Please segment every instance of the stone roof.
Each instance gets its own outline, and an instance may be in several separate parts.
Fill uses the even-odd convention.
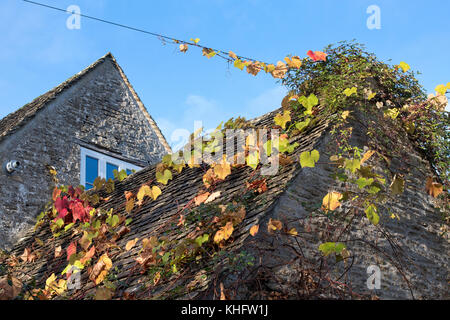
[[[25,105],[19,109],[0,120],[0,141],[4,139],[8,135],[12,134],[30,121],[41,110],[46,107],[49,103],[55,99],[63,92],[77,83],[81,79],[99,65],[103,63],[106,59],[110,59],[116,67],[127,86],[131,92],[138,105],[168,153],[171,149],[162,133],[153,119],[150,115],[119,65],[114,57],[111,53],[107,53],[107,54],[80,72],[76,74],[61,84],[35,99],[31,102]]]
[[[336,282],[331,286],[320,280],[324,288],[298,288],[298,283],[306,286],[319,276],[330,278],[332,273],[321,274],[323,265],[329,263],[335,278],[338,282],[344,273],[343,266],[324,258],[317,249],[328,233],[326,217],[307,213],[309,204],[319,202],[330,189],[344,191],[350,186],[336,183],[332,177],[333,169],[325,160],[313,169],[301,168],[298,159],[302,152],[318,149],[323,159],[327,159],[327,150],[336,148],[335,138],[330,138],[329,119],[318,116],[306,130],[291,137],[290,142],[300,144],[290,156],[294,161],[283,164],[275,176],[266,176],[267,191],[247,199],[245,220],[234,228],[231,242],[223,250],[229,254],[220,259],[206,258],[191,264],[179,277],[163,280],[149,290],[144,288],[150,277],[142,272],[136,259],[142,248],[140,243],[127,252],[124,248],[130,240],[165,236],[178,241],[186,238],[195,231],[196,224],[192,223],[185,229],[176,227],[180,214],[187,214],[185,209],[204,188],[202,178],[207,168],[186,168],[180,173],[174,173],[173,178],[166,186],[158,184],[163,192],[156,201],[144,201],[141,207],[135,207],[131,214],[126,213],[125,191],[136,193],[143,184],[155,184],[156,165],[148,167],[115,184],[115,189],[111,194],[101,193],[107,200],[100,207],[131,218],[130,231],[116,240],[117,247],[107,251],[113,262],[119,286],[115,293],[117,297],[123,297],[124,292],[142,294],[137,298],[168,299],[205,299],[218,298],[218,285],[223,282],[226,289],[234,285],[239,299],[251,299],[261,287],[270,288],[269,292],[281,294],[273,298],[354,298],[348,292],[365,291],[360,297],[368,297],[366,285],[367,275],[366,268],[380,259],[387,259],[388,270],[398,268],[400,274],[393,272],[383,274],[383,281],[394,289],[377,291],[389,299],[420,297],[442,298],[448,296],[446,273],[448,276],[448,241],[439,236],[440,218],[434,211],[433,203],[421,184],[431,172],[429,164],[416,153],[406,137],[400,136],[404,140],[398,143],[406,156],[401,160],[393,158],[388,169],[412,175],[405,190],[397,202],[385,205],[402,216],[400,221],[393,220],[386,214],[380,215],[386,230],[382,230],[370,224],[364,214],[358,214],[346,240],[353,244],[350,250],[355,254],[349,268],[355,263],[354,271],[349,277],[358,280],[359,286],[346,290]],[[72,240],[70,233],[53,240],[48,226],[31,232],[14,247],[11,253],[19,257],[27,247],[43,253],[36,261],[20,265],[21,281],[35,281],[41,288],[52,273],[59,275],[67,263],[65,253],[59,258],[54,258],[55,247],[59,245],[66,249]],[[247,182],[262,178],[252,168],[245,166],[234,168],[229,176],[214,187],[214,192],[221,191],[220,196],[209,205],[231,203],[233,199],[245,197],[248,193]],[[232,258],[249,251],[258,259],[256,267],[244,275],[247,282],[237,284],[236,273],[229,270]],[[299,238],[285,236],[275,238],[265,229],[270,218],[280,219],[280,214],[299,231]],[[88,272],[83,272],[81,280],[82,288],[74,293],[73,299],[90,299],[95,292],[95,284],[88,279]],[[273,128],[274,116],[281,111],[277,110],[249,122],[249,126],[255,128]],[[361,147],[365,145],[367,136],[358,118],[353,124],[355,143]],[[248,231],[256,224],[260,225],[260,232],[253,238]],[[380,241],[380,231],[388,235],[387,240]],[[381,244],[382,250],[370,246],[372,242]],[[195,214],[208,215],[208,206],[204,211],[200,210]],[[266,270],[277,269],[277,274],[265,274]],[[291,250],[294,245],[299,247],[293,256]],[[36,239],[42,240],[44,245],[38,245]],[[411,163],[410,167],[404,168],[403,163]],[[179,293],[176,288],[188,288]],[[424,251],[424,243],[428,249]]]
[[[129,240],[157,235],[159,229],[177,221],[182,210],[204,187],[202,179],[204,168],[185,168],[181,173],[175,174],[167,186],[161,186],[162,193],[156,201],[145,202],[141,207],[132,213],[133,222],[128,227],[132,230],[122,238],[117,241],[118,247],[124,247]],[[277,175],[266,177],[268,190],[263,194],[256,196],[249,205],[244,222],[240,224],[238,230],[233,234],[234,240],[231,250],[238,248],[248,239],[250,227],[266,218],[268,213],[293,177],[301,170],[298,161],[294,161],[290,164],[281,166]],[[116,181],[114,193],[108,194],[109,200],[101,206],[106,209],[113,208],[115,213],[126,214],[124,191],[130,191],[136,193],[140,186],[155,179],[156,166],[150,166],[130,176],[121,182]],[[47,253],[35,262],[25,265],[22,271],[26,275],[24,279],[36,278],[40,282],[44,281],[54,272],[60,272],[65,262],[60,259],[53,259],[54,243],[45,245],[42,250]],[[137,246],[128,252],[117,253],[112,259],[114,263],[120,270],[119,279],[127,282],[127,291],[131,291],[138,286],[142,275],[138,272],[134,273],[136,266],[135,260],[139,250]],[[220,202],[237,196],[241,193],[253,170],[248,166],[233,169],[232,174],[224,181],[218,184],[215,190],[221,192]],[[294,160],[301,152],[312,150],[319,142],[328,125],[326,120],[322,120],[302,133],[294,137],[291,143],[299,142],[299,146],[291,156]],[[35,233],[31,232],[13,249],[12,253],[19,255],[32,244],[35,238],[47,239],[51,234],[47,228],[42,228]],[[273,117],[280,110],[276,110],[250,122],[251,126],[255,128],[273,128]],[[86,285],[86,290],[92,287],[92,282],[87,279],[84,274],[81,282]],[[56,241],[66,246],[70,242],[64,237]],[[176,237],[183,238],[193,230],[187,230]]]

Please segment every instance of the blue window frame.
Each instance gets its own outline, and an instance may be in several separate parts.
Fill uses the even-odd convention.
[[[139,167],[123,161],[92,150],[81,147],[81,151],[80,184],[84,186],[88,190],[93,188],[94,180],[98,177],[109,179],[114,179],[114,175],[113,171],[115,170],[119,171],[126,170],[128,176],[134,172],[142,169]]]
[[[86,177],[85,186],[87,190],[92,189],[93,187],[94,181],[99,175],[99,160],[95,158],[88,156],[86,156]]]
[[[119,170],[119,166],[109,163],[107,163],[106,166],[106,180],[112,179],[113,181],[114,179],[114,170],[120,171]]]

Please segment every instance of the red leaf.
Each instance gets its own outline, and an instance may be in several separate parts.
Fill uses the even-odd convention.
[[[67,260],[69,261],[71,256],[74,254],[76,254],[77,246],[76,242],[72,242],[67,249]]]
[[[70,204],[70,210],[72,211],[73,221],[74,222],[79,221],[77,220],[83,221],[85,217],[85,209],[81,202],[76,201],[72,201]]]
[[[55,207],[59,214],[63,209],[67,209],[69,205],[69,202],[67,196],[62,197],[64,198],[57,198],[55,202]]]
[[[307,53],[307,54],[312,60],[316,62],[317,61],[326,61],[327,54],[319,51],[312,52],[314,51],[309,50]]]

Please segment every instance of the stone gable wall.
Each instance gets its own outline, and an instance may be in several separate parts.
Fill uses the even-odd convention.
[[[58,178],[62,183],[76,185],[80,184],[80,144],[94,145],[97,149],[107,149],[109,155],[117,154],[124,158],[135,159],[144,164],[152,164],[158,162],[166,152],[166,150],[143,113],[111,60],[106,60],[51,102],[26,125],[13,134],[0,141],[0,165],[13,159],[21,162],[21,169],[9,176],[4,169],[0,170],[0,248],[7,249],[24,234],[27,229],[35,223],[35,217],[51,197],[52,180],[45,165],[54,166],[58,172]]]

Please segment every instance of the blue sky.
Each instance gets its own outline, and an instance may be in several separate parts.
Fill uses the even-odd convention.
[[[158,123],[170,144],[173,129],[183,128],[193,132],[193,120],[202,120],[206,128],[214,127],[223,120],[239,116],[250,118],[261,115],[278,107],[286,91],[272,77],[262,74],[255,77],[231,67],[219,58],[205,59],[199,50],[191,49],[185,54],[178,52],[173,45],[164,45],[156,38],[82,18],[80,31],[66,29],[67,14],[31,5],[19,0],[0,0],[0,119],[83,69],[109,51],[113,53],[151,114]],[[182,39],[200,38],[203,45],[224,50],[231,50],[241,55],[275,63],[289,54],[305,57],[307,50],[320,50],[329,43],[354,39],[364,44],[382,60],[392,59],[392,63],[408,62],[414,70],[422,72],[419,78],[426,91],[433,92],[436,85],[449,83],[450,79],[449,53],[450,49],[450,1],[372,0],[271,1],[257,0],[167,0],[163,1],[145,0],[36,0],[44,3],[66,9],[70,5],[79,5],[82,13]],[[374,4],[381,8],[381,30],[369,30],[366,25],[368,6]]]

